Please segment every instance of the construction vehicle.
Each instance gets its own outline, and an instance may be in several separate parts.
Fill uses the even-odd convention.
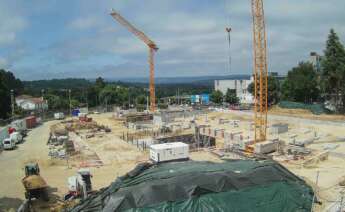
[[[155,112],[156,106],[155,94],[154,73],[154,53],[158,50],[158,46],[141,31],[136,28],[119,14],[114,10],[112,9],[111,13],[110,15],[117,21],[122,25],[127,28],[127,29],[141,40],[148,46],[149,50],[149,57],[150,77],[150,83],[149,87],[150,93],[150,110],[151,112]]]
[[[47,190],[48,186],[46,182],[40,175],[40,171],[39,167],[37,163],[30,163],[25,165],[25,176],[22,180],[22,182],[26,191],[25,194],[25,198],[29,200],[29,202],[32,198],[41,199],[45,201],[49,201],[49,197],[48,192]]]
[[[66,194],[64,198],[65,200],[69,200],[79,198],[85,199],[92,191],[92,185],[91,180],[92,176],[89,169],[85,168],[83,168],[78,170],[77,174],[68,178],[68,188],[69,190],[68,194]]]

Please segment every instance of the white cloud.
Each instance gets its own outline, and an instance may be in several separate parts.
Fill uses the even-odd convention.
[[[94,28],[100,25],[101,23],[99,22],[101,22],[97,17],[93,16],[88,16],[90,17],[81,17],[74,20],[69,24],[70,27],[74,29],[83,30]]]
[[[135,77],[147,74],[147,49],[146,45],[120,25],[113,20],[109,13],[110,8],[113,7],[132,23],[149,36],[160,48],[156,55],[157,75],[167,75],[218,74],[230,74],[227,70],[228,47],[225,27],[230,25],[232,29],[232,74],[237,73],[247,74],[252,72],[252,30],[250,1],[226,0],[226,9],[223,1],[193,0],[188,1],[180,0],[175,1],[167,0],[158,1],[154,0],[145,0],[145,7],[137,8],[138,4],[143,4],[140,0],[121,1],[105,0],[96,5],[92,0],[78,1],[74,5],[78,10],[77,17],[73,14],[66,13],[63,17],[69,17],[70,21],[65,28],[56,29],[62,36],[48,44],[46,49],[40,53],[58,64],[52,65],[58,69],[67,69],[78,76],[77,71],[84,68],[76,67],[76,63],[87,66],[103,56],[110,58],[120,58],[117,66],[110,60],[102,60],[102,63],[94,64],[93,69],[98,70],[97,74],[110,69],[117,73],[126,72],[126,75]],[[344,15],[343,10],[345,6],[344,0],[325,1],[303,0],[265,0],[265,6],[268,39],[269,65],[271,71],[285,72],[298,63],[302,59],[307,59],[310,51],[315,51],[322,53],[329,29],[334,26],[341,38],[345,38]],[[0,44],[15,43],[18,33],[28,24],[20,18],[5,26],[0,25]],[[58,10],[69,5],[69,1],[61,0],[50,11]],[[94,72],[90,71],[84,76],[91,76]],[[49,67],[44,68],[53,72],[57,72]],[[0,19],[3,12],[0,5]],[[9,64],[13,61],[6,57]],[[71,71],[74,67],[76,71]]]
[[[8,64],[6,59],[1,57],[0,58],[0,68],[6,68]]]
[[[17,36],[17,32],[18,33],[27,27],[28,23],[26,19],[17,12],[6,5],[6,3],[0,2],[0,18],[1,22],[0,27],[0,46],[14,44],[16,40]]]

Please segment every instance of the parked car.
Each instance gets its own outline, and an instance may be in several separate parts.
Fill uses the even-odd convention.
[[[15,144],[18,144],[22,142],[23,140],[23,135],[22,137],[21,133],[17,132],[14,132],[10,134],[10,138],[13,142],[14,141]]]
[[[12,139],[8,138],[6,138],[3,142],[3,148],[6,150],[11,150],[15,149],[16,145],[14,141]]]

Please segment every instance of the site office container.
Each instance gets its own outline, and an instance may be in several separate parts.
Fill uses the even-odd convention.
[[[150,159],[157,163],[162,162],[178,160],[187,160],[189,157],[189,145],[186,144],[181,142],[174,142],[172,143],[168,143],[151,145],[150,148]]]
[[[37,123],[36,118],[35,116],[32,116],[28,117],[24,120],[26,120],[26,125],[28,129],[32,129],[32,128],[36,127]]]

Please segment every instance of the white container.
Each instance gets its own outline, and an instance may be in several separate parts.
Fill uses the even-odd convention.
[[[80,113],[83,113],[88,114],[89,113],[88,108],[89,107],[82,107],[84,108],[79,108]]]
[[[12,128],[16,129],[16,131],[21,132],[25,131],[27,128],[26,124],[26,120],[24,119],[20,119],[22,120],[17,120],[12,122],[11,125]]]
[[[266,141],[264,142],[260,142],[255,144],[255,150],[254,148],[255,153],[261,154],[265,154],[269,153],[274,152],[277,150],[278,145],[278,141]]]
[[[270,133],[273,134],[281,134],[287,132],[288,132],[288,124],[284,123],[280,123],[276,124],[273,124],[270,128]]]
[[[17,144],[21,143],[23,139],[22,135],[18,132],[14,132],[10,134],[10,139],[16,144]]]
[[[61,112],[57,113],[54,114],[54,119],[59,120],[61,120],[65,118],[64,114]]]
[[[152,145],[150,147],[150,159],[158,163],[161,162],[171,161],[176,160],[181,160],[188,159],[189,157],[189,147],[187,144],[180,142],[175,142],[173,143],[158,144]]]

